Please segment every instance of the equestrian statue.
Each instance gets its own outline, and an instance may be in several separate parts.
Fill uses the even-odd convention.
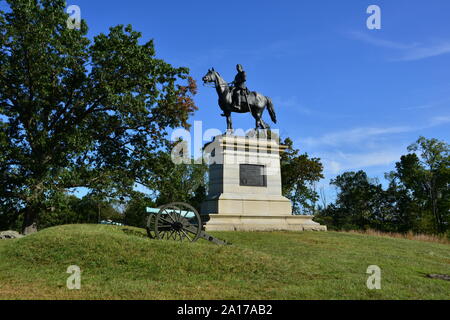
[[[202,79],[204,84],[213,83],[219,98],[218,102],[219,106],[223,112],[222,116],[226,117],[227,123],[227,131],[233,131],[232,124],[231,113],[246,113],[250,112],[255,119],[256,123],[256,129],[269,129],[269,126],[262,119],[262,115],[266,107],[267,107],[271,120],[275,123],[277,122],[273,104],[271,99],[257,92],[250,92],[246,86],[246,74],[241,64],[237,64],[237,73],[233,82],[229,84],[212,67]]]

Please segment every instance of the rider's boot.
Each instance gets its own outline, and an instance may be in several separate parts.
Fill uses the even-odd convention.
[[[238,95],[235,107],[239,112],[241,109],[241,97],[239,96]]]

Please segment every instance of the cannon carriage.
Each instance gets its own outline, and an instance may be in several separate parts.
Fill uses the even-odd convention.
[[[148,236],[152,239],[185,241],[194,242],[199,239],[203,239],[221,245],[227,244],[227,242],[208,234],[204,231],[204,224],[206,216],[201,216],[194,207],[188,204],[180,202],[175,202],[156,208],[147,208],[147,212],[149,215],[147,219],[146,228]]]

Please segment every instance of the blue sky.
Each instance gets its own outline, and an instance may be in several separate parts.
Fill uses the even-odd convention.
[[[449,141],[450,121],[450,0],[407,0],[385,1],[376,0],[242,1],[143,1],[69,0],[68,5],[78,5],[90,28],[89,36],[108,31],[109,26],[131,23],[135,29],[142,32],[144,40],[154,39],[158,56],[177,66],[189,66],[192,76],[200,83],[196,102],[200,109],[191,120],[203,121],[203,127],[225,129],[225,119],[219,116],[216,93],[213,89],[201,86],[201,78],[211,66],[229,81],[233,79],[237,62],[242,64],[247,72],[249,88],[269,96],[274,100],[281,134],[292,138],[297,148],[324,161],[326,179],[320,183],[327,186],[330,178],[344,171],[363,169],[372,177],[382,178],[384,173],[393,169],[395,161],[406,152],[406,147],[421,135]],[[381,8],[381,30],[370,30],[366,27],[367,7],[374,4]],[[233,115],[234,127],[247,129],[253,127],[253,119],[248,115]],[[266,123],[271,120],[266,112]]]

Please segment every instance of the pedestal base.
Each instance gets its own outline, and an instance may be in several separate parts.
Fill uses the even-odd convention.
[[[210,220],[206,222],[206,231],[273,231],[277,230],[298,231],[308,230],[327,231],[326,227],[312,221],[313,216],[293,216],[291,201],[282,195],[282,187],[280,155],[287,147],[279,144],[278,138],[272,136],[263,138],[258,135],[255,136],[246,136],[222,135],[214,137],[213,141],[205,145],[204,152],[209,155],[209,185],[208,196],[202,205],[201,211],[203,215],[208,215]]]
[[[265,215],[267,216],[226,214],[220,213],[222,214],[209,214],[210,219],[205,226],[206,231],[305,231],[309,230],[314,231],[327,231],[327,227],[312,221],[313,216],[303,216],[287,215],[283,216],[277,215]]]
[[[225,213],[230,215],[271,216],[291,216],[292,209],[290,200],[280,195],[263,195],[255,193],[223,193],[218,195],[208,196],[204,203],[202,205],[202,214],[220,214]],[[250,186],[248,189],[252,189]]]

